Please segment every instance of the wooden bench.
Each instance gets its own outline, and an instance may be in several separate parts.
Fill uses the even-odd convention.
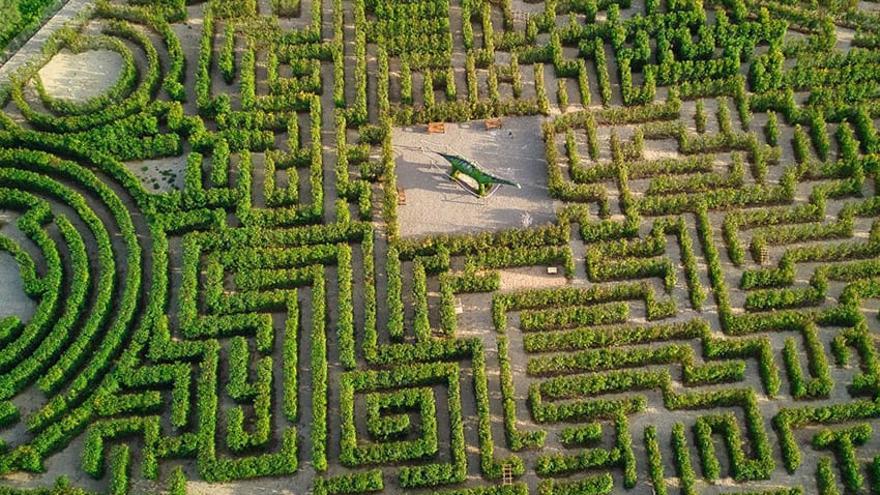
[[[485,126],[486,130],[499,129],[502,127],[502,123],[501,118],[490,118],[485,120]]]
[[[445,134],[445,122],[432,122],[428,124],[427,130],[429,134]]]
[[[399,187],[397,189],[397,194],[398,198],[397,203],[399,205],[406,205],[406,197],[405,190]]]

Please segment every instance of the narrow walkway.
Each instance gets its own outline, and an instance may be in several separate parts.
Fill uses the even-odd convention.
[[[66,4],[57,12],[20,48],[4,63],[0,63],[0,85],[6,84],[13,73],[40,54],[47,39],[64,25],[93,4],[95,0],[68,0]]]

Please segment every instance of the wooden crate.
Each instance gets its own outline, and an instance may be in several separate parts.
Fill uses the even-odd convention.
[[[445,122],[432,122],[428,124],[427,130],[429,134],[445,134]]]
[[[502,127],[502,123],[501,118],[490,118],[485,120],[485,126],[486,130],[499,129]]]

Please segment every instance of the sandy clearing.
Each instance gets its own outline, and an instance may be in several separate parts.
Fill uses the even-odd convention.
[[[116,52],[109,50],[90,50],[76,54],[66,50],[62,50],[50,59],[38,72],[47,94],[55,98],[68,100],[76,102],[85,102],[104,93],[112,87],[120,75],[122,64],[122,56]]]
[[[393,140],[397,163],[398,184],[405,192],[407,204],[398,207],[401,234],[408,237],[432,234],[454,233],[521,228],[526,212],[531,219],[531,226],[554,221],[556,203],[549,196],[539,117],[503,118],[503,129],[486,131],[482,122],[459,124],[446,124],[446,134],[427,134],[423,126],[394,130]],[[519,183],[523,187],[502,186],[490,197],[478,198],[445,176],[450,166],[436,152],[456,154],[479,163],[482,168],[493,174]]]

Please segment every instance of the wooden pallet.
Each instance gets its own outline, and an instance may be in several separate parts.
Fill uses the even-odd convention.
[[[400,205],[405,205],[407,204],[405,190],[398,186],[397,191],[397,197],[398,195],[397,204]]]
[[[485,120],[485,126],[486,130],[499,129],[502,127],[502,123],[501,118],[490,118]]]
[[[427,130],[429,134],[445,134],[445,122],[432,122],[428,124]]]

